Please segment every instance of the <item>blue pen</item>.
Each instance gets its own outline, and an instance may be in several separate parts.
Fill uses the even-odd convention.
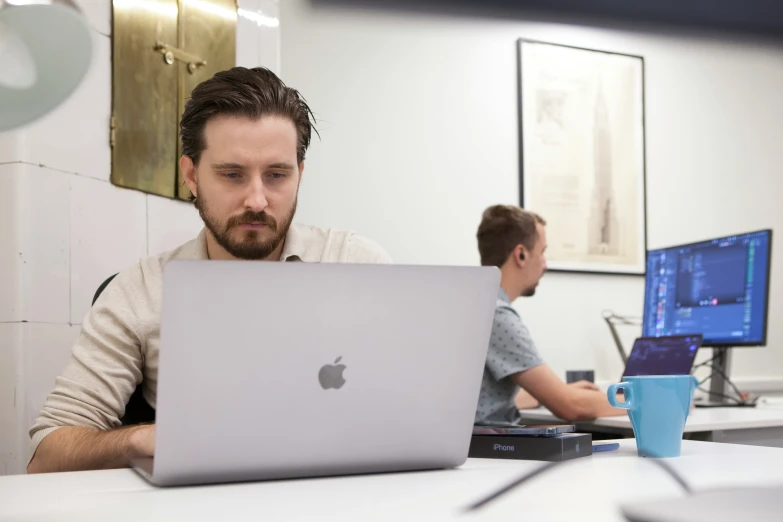
[[[619,449],[619,443],[612,443],[602,444],[594,444],[592,449],[593,453],[600,452],[611,451]]]

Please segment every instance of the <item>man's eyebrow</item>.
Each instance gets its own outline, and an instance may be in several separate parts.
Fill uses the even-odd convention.
[[[245,166],[235,163],[218,163],[216,164],[212,164],[212,168],[217,170],[230,169],[243,169],[244,167]]]
[[[227,163],[220,163],[212,164],[212,168],[217,170],[221,170],[232,169],[240,170],[246,168],[242,165],[237,163],[225,162]],[[296,168],[294,165],[287,163],[275,163],[268,166],[268,168],[289,170],[293,170]]]

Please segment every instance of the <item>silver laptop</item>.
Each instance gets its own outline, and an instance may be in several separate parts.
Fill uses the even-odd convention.
[[[466,460],[490,335],[500,277],[497,268],[252,262],[238,261],[171,261],[164,271],[155,458],[138,460],[132,465],[155,485],[178,485],[459,467]]]

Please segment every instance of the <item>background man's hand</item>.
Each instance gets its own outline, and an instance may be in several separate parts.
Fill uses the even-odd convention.
[[[595,384],[588,381],[581,380],[573,383],[567,384],[570,386],[581,389],[596,391],[601,391],[599,387]]]

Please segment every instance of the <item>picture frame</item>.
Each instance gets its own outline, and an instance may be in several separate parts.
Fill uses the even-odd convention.
[[[645,113],[644,92],[644,57],[524,39],[518,39],[519,167],[520,206],[541,215],[547,223],[547,257],[549,270],[570,272],[645,275],[647,246]]]

